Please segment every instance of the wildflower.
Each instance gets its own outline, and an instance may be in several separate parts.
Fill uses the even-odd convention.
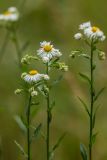
[[[100,41],[104,41],[106,37],[105,36],[103,32],[97,27],[93,26],[94,27],[90,27],[84,30],[84,34],[87,38],[92,39],[99,40]]]
[[[52,44],[51,46],[51,42],[48,42],[44,41],[40,43],[40,48],[37,52],[37,54],[40,58],[41,56],[41,60],[42,59],[44,63],[48,63],[50,61],[54,58],[60,57],[62,55],[60,51],[59,50],[54,48]]]
[[[76,40],[80,40],[82,38],[82,34],[80,33],[76,33],[74,36],[74,37]]]
[[[88,40],[93,40],[95,42],[104,41],[106,37],[103,32],[104,31],[99,30],[101,29],[95,26],[92,26],[90,22],[87,22],[82,24],[79,26],[79,29],[83,31],[83,33],[85,40],[90,39]],[[81,39],[81,33],[78,33],[74,35],[74,38],[78,40]]]
[[[38,71],[36,70],[30,70],[32,71],[28,71],[30,72],[25,74],[24,72],[21,77],[28,83],[34,83],[38,82],[42,80],[49,80],[49,76],[47,75],[38,73]]]
[[[98,56],[100,60],[105,60],[106,58],[105,52],[102,51],[98,53]]]
[[[0,21],[9,22],[14,22],[18,20],[19,18],[19,13],[16,7],[11,7],[6,10],[8,11],[3,12],[5,13],[0,14]]]
[[[82,30],[86,29],[87,28],[91,27],[91,23],[90,22],[86,22],[81,24],[80,23],[79,29]]]

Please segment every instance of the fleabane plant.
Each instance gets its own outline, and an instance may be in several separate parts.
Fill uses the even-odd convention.
[[[26,116],[23,115],[24,118],[22,118],[19,116],[15,116],[15,119],[16,121],[19,125],[21,129],[23,129],[26,134],[27,153],[25,150],[16,140],[15,142],[17,146],[20,150],[23,155],[24,155],[27,160],[31,160],[31,145],[33,140],[38,134],[41,128],[41,124],[40,124],[36,127],[35,128],[32,124],[33,112],[35,112],[36,111],[31,109],[35,107],[34,106],[38,104],[37,99],[40,93],[40,90],[42,90],[42,93],[43,91],[46,96],[48,91],[47,86],[47,81],[49,80],[49,76],[47,74],[43,74],[39,73],[36,69],[34,69],[27,72],[22,73],[21,77],[24,84],[21,86],[25,86],[20,88],[15,91],[15,94],[27,94],[27,102],[28,104],[26,108]],[[30,60],[31,58],[32,57],[34,60],[34,58],[35,57],[30,56]],[[26,62],[22,60],[24,59],[21,60],[24,62]],[[27,58],[29,57],[28,55]]]
[[[6,27],[10,24],[15,22],[18,21],[19,17],[19,13],[17,8],[15,7],[10,7],[7,9],[8,10],[0,14],[0,26],[5,27]]]
[[[96,90],[94,86],[95,80],[94,78],[95,76],[94,72],[96,68],[95,59],[96,53],[98,56],[99,60],[104,60],[106,59],[105,52],[104,52],[97,47],[97,44],[104,41],[106,37],[103,32],[99,27],[93,26],[92,26],[90,22],[87,22],[82,24],[79,27],[79,32],[74,35],[74,37],[76,40],[80,40],[84,41],[87,46],[88,46],[90,50],[90,54],[86,53],[86,51],[82,50],[78,50],[72,51],[70,57],[75,58],[76,56],[81,57],[83,57],[87,59],[89,63],[90,68],[89,75],[87,75],[83,73],[79,73],[79,74],[83,79],[87,81],[89,86],[90,100],[90,104],[85,103],[83,99],[79,97],[80,102],[82,103],[84,107],[89,118],[89,145],[88,150],[89,150],[88,154],[87,151],[86,147],[82,144],[80,145],[80,149],[82,157],[83,160],[91,160],[95,158],[92,158],[92,149],[93,145],[95,142],[97,134],[97,132],[95,132],[95,127],[96,115],[98,107],[96,104],[96,102],[103,91],[104,91],[105,87],[101,88],[97,93]]]
[[[4,40],[0,50],[0,61],[1,61],[4,54],[9,41],[11,40],[14,45],[14,48],[15,46],[18,62],[18,64],[21,68],[21,63],[20,63],[22,55],[22,51],[23,53],[24,51],[25,50],[27,46],[26,43],[22,46],[20,46],[18,36],[17,37],[18,24],[21,16],[20,15],[19,10],[15,7],[9,7],[7,10],[0,14],[0,27],[5,29],[6,31],[6,35],[4,36]]]
[[[46,108],[47,114],[47,121],[46,119],[47,123],[46,136],[46,146],[47,160],[52,160],[54,157],[54,153],[57,148],[59,145],[61,141],[64,137],[65,134],[64,133],[52,147],[50,144],[50,127],[52,120],[52,110],[55,105],[55,100],[52,100],[50,96],[51,90],[55,83],[51,79],[50,74],[52,70],[57,71],[55,70],[66,71],[68,70],[68,66],[63,62],[60,62],[60,58],[62,55],[62,54],[59,50],[59,49],[54,48],[53,44],[50,43],[52,42],[48,42],[44,41],[42,42],[40,42],[40,47],[38,51],[37,49],[37,55],[43,63],[45,66],[45,72],[50,78],[50,83],[48,85],[49,91],[47,95],[45,97],[47,104],[47,110]],[[56,82],[59,82],[59,76],[58,79],[54,81]]]

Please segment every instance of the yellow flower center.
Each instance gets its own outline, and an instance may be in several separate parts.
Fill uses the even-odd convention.
[[[7,11],[5,12],[4,13],[5,16],[11,15],[11,12]]]
[[[96,32],[100,30],[98,27],[94,26],[92,28],[92,32]]]
[[[29,74],[31,75],[35,75],[39,72],[36,70],[32,70],[28,72],[30,73]]]
[[[50,45],[46,45],[43,47],[46,52],[48,52],[52,50],[52,46]]]

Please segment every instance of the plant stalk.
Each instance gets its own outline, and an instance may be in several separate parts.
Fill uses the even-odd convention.
[[[92,143],[93,129],[93,113],[94,99],[94,89],[93,82],[94,84],[94,79],[93,70],[94,72],[93,65],[93,51],[94,53],[93,45],[93,41],[92,39],[91,46],[91,56],[90,63],[90,67],[91,73],[90,71],[91,83],[91,90],[90,88],[91,92],[90,90],[91,98],[91,104],[90,108],[91,106],[90,111],[90,128],[89,143],[89,160],[92,160]]]
[[[31,160],[31,154],[30,141],[30,118],[31,104],[31,97],[30,95],[29,99],[27,111],[27,151],[28,155],[27,160]]]
[[[46,145],[47,159],[48,160],[49,160],[49,155],[50,157],[49,153],[50,155],[50,96],[48,92],[47,99],[47,136],[46,140],[47,138]],[[46,74],[49,75],[49,67],[47,62],[47,65]]]

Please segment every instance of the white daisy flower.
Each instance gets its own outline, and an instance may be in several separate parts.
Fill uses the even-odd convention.
[[[83,30],[87,28],[91,27],[91,23],[90,22],[91,21],[80,24],[79,29],[82,30]]]
[[[30,72],[25,74],[25,72],[22,77],[27,83],[34,83],[38,82],[42,80],[49,80],[49,76],[47,75],[38,73],[38,71],[36,70],[30,70],[32,71],[28,71]]]
[[[14,22],[18,20],[19,18],[19,13],[16,7],[11,7],[9,8],[8,9],[8,10],[1,14],[0,15],[0,20],[3,21],[8,22],[6,21],[10,22]]]
[[[106,37],[105,36],[104,34],[98,27],[94,26],[92,27],[90,27],[84,30],[84,35],[88,38],[92,39],[92,38],[96,40],[103,41],[104,41]]]
[[[76,40],[80,40],[82,38],[82,34],[80,33],[76,33],[74,36],[74,37]]]
[[[48,63],[51,59],[58,57],[60,57],[62,55],[60,51],[59,50],[54,48],[52,44],[51,46],[51,42],[48,42],[44,41],[40,43],[40,48],[37,52],[37,55],[42,58],[42,59],[44,63]]]

